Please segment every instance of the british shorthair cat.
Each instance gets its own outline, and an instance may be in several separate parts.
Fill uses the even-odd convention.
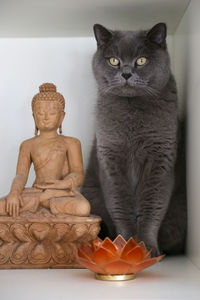
[[[93,214],[99,215],[103,218],[101,237],[108,236],[113,239],[118,233],[127,239],[136,234],[139,240],[143,240],[149,249],[153,248],[152,254],[157,256],[160,252],[171,253],[183,252],[186,232],[186,203],[184,163],[182,163],[177,152],[184,153],[184,145],[178,146],[178,121],[176,84],[170,68],[170,60],[166,43],[166,27],[165,23],[159,23],[149,30],[139,31],[116,31],[110,30],[98,24],[94,25],[94,31],[97,44],[97,50],[93,58],[93,70],[98,86],[98,97],[96,115],[96,132],[93,146],[82,192],[86,198],[90,201]]]

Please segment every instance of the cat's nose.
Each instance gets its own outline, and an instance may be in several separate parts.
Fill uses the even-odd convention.
[[[130,73],[122,73],[121,76],[125,78],[127,80],[133,75]]]

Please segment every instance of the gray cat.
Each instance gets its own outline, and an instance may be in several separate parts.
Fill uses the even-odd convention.
[[[103,220],[101,237],[108,236],[113,239],[118,233],[127,239],[131,236],[137,235],[139,240],[143,240],[149,249],[153,247],[153,255],[157,255],[161,252],[170,253],[178,253],[183,251],[186,231],[186,204],[184,174],[184,165],[177,157],[178,126],[177,107],[177,94],[175,81],[170,69],[170,61],[166,44],[166,27],[165,23],[159,23],[148,31],[112,31],[98,24],[94,25],[94,31],[97,42],[97,50],[93,59],[93,70],[98,86],[98,97],[96,117],[96,135],[82,191],[85,197],[90,201],[93,213],[101,216]],[[183,156],[185,146],[180,144],[180,152]],[[175,181],[175,174],[179,172],[178,179]]]

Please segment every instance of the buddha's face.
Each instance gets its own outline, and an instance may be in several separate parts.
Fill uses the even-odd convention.
[[[59,127],[62,123],[65,113],[61,110],[58,102],[54,101],[37,101],[39,102],[35,103],[33,114],[34,118],[37,128],[41,131],[49,131],[54,130],[59,128]]]

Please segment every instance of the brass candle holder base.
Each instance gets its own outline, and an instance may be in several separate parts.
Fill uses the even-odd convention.
[[[97,274],[96,272],[95,277],[95,278],[99,280],[110,281],[120,281],[131,280],[135,278],[135,274],[131,274],[115,275],[111,275]]]

